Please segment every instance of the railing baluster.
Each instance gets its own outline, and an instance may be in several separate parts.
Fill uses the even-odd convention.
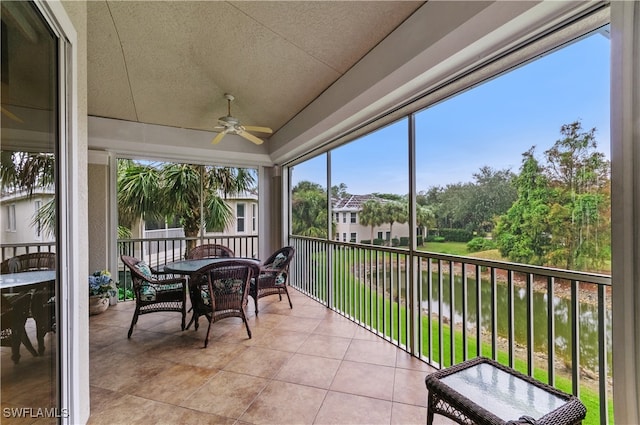
[[[608,363],[606,347],[606,308],[605,287],[599,284],[598,289],[598,341],[599,389],[600,424],[605,425],[609,423],[608,411],[607,388]]]
[[[553,386],[555,386],[555,317],[554,294],[554,289],[555,283],[553,277],[548,277],[547,284],[547,333],[548,355],[548,383]]]
[[[445,364],[444,360],[443,339],[443,283],[442,264],[442,260],[438,260],[438,340],[439,352],[438,361],[443,368]]]
[[[513,368],[514,362],[514,348],[515,342],[514,319],[514,304],[513,271],[509,270],[507,276],[507,314],[508,350],[508,363],[509,367]]]
[[[468,339],[467,335],[468,317],[467,318],[468,310],[468,290],[467,265],[466,261],[461,263],[462,269],[462,312],[462,361],[466,361],[468,358]]]
[[[580,358],[578,338],[579,338],[579,326],[580,320],[579,316],[578,295],[578,282],[572,279],[571,284],[571,317],[572,325],[571,329],[572,365],[572,389],[575,396],[579,397],[580,391],[579,379],[580,375]]]
[[[433,364],[433,343],[432,320],[432,302],[433,288],[432,267],[432,263],[431,258],[427,258],[427,281],[428,285],[427,288],[428,296],[427,294],[428,308],[427,315],[428,319],[427,323],[428,341],[428,358],[430,363]]]
[[[456,363],[455,358],[455,301],[454,278],[455,278],[454,271],[454,262],[449,260],[449,325],[450,329],[449,333],[450,335],[450,364],[453,365]]]
[[[526,287],[526,298],[527,330],[527,373],[529,376],[533,376],[534,370],[534,328],[533,305],[533,274],[527,272]]]
[[[482,291],[481,268],[480,264],[476,264],[475,268],[476,288],[476,337],[477,341],[476,348],[476,356],[482,356],[482,318],[481,311]]]
[[[497,361],[497,294],[496,268],[492,267],[490,275],[491,285],[491,341],[492,359]]]

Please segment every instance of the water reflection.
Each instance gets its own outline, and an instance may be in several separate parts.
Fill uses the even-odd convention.
[[[597,372],[599,363],[598,356],[598,306],[582,302],[578,306],[578,325],[580,362],[582,367]],[[570,299],[559,296],[553,296],[554,346],[556,355],[569,365],[571,361],[572,340],[571,335],[572,330],[571,305]],[[548,350],[548,293],[534,291],[532,304],[533,312],[533,342],[535,352],[546,354]],[[525,288],[515,287],[513,300],[514,320],[514,336],[516,345],[527,346],[527,292]],[[456,325],[462,325],[463,293],[462,277],[456,276],[454,280],[454,308],[451,312],[451,298],[448,282],[449,276],[445,275],[443,288],[442,315],[449,321],[453,320]],[[508,284],[498,282],[496,286],[497,329],[499,337],[508,338]],[[490,332],[492,316],[491,304],[492,290],[490,280],[482,278],[480,318],[482,329]],[[477,327],[476,279],[467,278],[467,328],[470,332]],[[433,315],[438,315],[438,285],[433,284],[430,299],[423,299],[421,304],[423,312],[431,311]],[[605,315],[605,334],[607,350],[607,362],[611,365],[611,310],[607,307]],[[427,279],[429,275],[425,272],[423,276],[423,295],[428,293]],[[435,272],[432,277],[433,282],[437,282],[438,276]]]

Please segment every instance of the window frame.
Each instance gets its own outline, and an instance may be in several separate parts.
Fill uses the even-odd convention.
[[[246,233],[246,203],[242,202],[237,202],[239,203],[236,203],[236,233],[240,234],[245,233]],[[242,215],[240,215],[240,207],[242,207]],[[240,229],[240,228],[242,224],[242,229]]]

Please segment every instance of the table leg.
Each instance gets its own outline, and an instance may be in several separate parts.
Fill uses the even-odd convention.
[[[427,425],[431,425],[433,424],[434,416],[434,409],[435,401],[433,396],[431,392],[430,392],[428,397],[427,414]]]

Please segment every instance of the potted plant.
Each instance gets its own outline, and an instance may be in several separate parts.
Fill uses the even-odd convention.
[[[89,285],[89,314],[92,315],[99,314],[105,311],[109,306],[111,297],[117,296],[117,292],[110,273],[106,270],[94,272],[88,279]]]

